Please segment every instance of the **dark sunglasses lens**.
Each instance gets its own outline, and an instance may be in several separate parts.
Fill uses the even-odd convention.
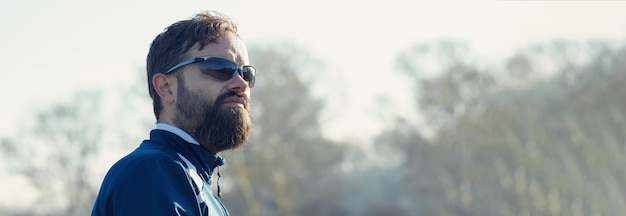
[[[254,85],[256,74],[256,70],[254,67],[250,66],[243,66],[242,69],[242,78],[246,81],[247,81],[250,87],[253,87]]]
[[[233,75],[233,73],[236,69],[236,65],[226,60],[215,58],[210,58],[198,64],[200,71],[217,79],[225,81],[230,79]]]
[[[239,69],[237,65],[227,60],[219,58],[210,58],[197,64],[201,72],[217,79],[225,81],[230,79],[236,74],[235,71]],[[255,82],[256,70],[253,66],[247,65],[242,67],[240,72],[243,79],[248,82],[249,86],[253,87]]]

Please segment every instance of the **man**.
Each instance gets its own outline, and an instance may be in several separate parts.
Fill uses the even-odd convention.
[[[211,177],[214,170],[223,164],[223,158],[217,154],[222,151],[240,147],[247,142],[251,130],[249,95],[255,81],[256,69],[250,66],[246,47],[239,37],[236,26],[226,17],[217,13],[203,12],[190,19],[174,23],[157,36],[152,43],[147,58],[147,76],[150,95],[153,100],[154,113],[157,120],[156,128],[150,132],[150,139],[145,141],[135,150],[112,166],[104,179],[91,215],[228,215],[228,211],[218,198],[213,195],[211,187]],[[220,194],[218,182],[217,190]]]

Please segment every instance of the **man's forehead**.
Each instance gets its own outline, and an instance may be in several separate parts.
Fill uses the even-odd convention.
[[[195,44],[184,54],[187,59],[196,57],[201,56],[212,56],[224,58],[232,61],[238,64],[247,64],[248,60],[248,55],[246,46],[238,37],[231,34],[228,34],[212,43],[207,44],[201,49],[199,42]]]

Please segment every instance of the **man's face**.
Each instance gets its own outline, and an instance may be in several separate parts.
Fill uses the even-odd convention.
[[[250,90],[247,82],[237,75],[226,81],[219,80],[200,72],[196,64],[183,67],[183,71],[176,74],[178,80],[177,87],[174,118],[174,124],[192,135],[201,145],[215,153],[226,150],[240,147],[246,143],[250,133],[251,128],[249,94]],[[207,45],[204,49],[198,50],[196,46],[185,54],[185,59],[201,56],[219,57],[232,61],[239,65],[249,64],[246,48],[238,38],[232,34],[228,34],[215,43]]]
[[[243,146],[246,142],[250,134],[251,126],[249,99],[244,95],[233,91],[220,95],[215,100],[207,99],[207,96],[201,92],[192,92],[184,86],[184,78],[178,86],[178,103],[176,104],[177,114],[174,123],[184,130],[188,132],[206,148],[216,153],[224,150],[233,149]],[[243,107],[226,105],[228,99],[237,98],[242,102]]]

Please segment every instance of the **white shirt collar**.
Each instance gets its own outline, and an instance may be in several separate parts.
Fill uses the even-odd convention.
[[[186,141],[193,144],[200,145],[198,141],[194,139],[191,135],[179,128],[175,127],[175,126],[164,123],[157,123],[156,125],[156,129],[168,131],[173,133],[177,135]]]

